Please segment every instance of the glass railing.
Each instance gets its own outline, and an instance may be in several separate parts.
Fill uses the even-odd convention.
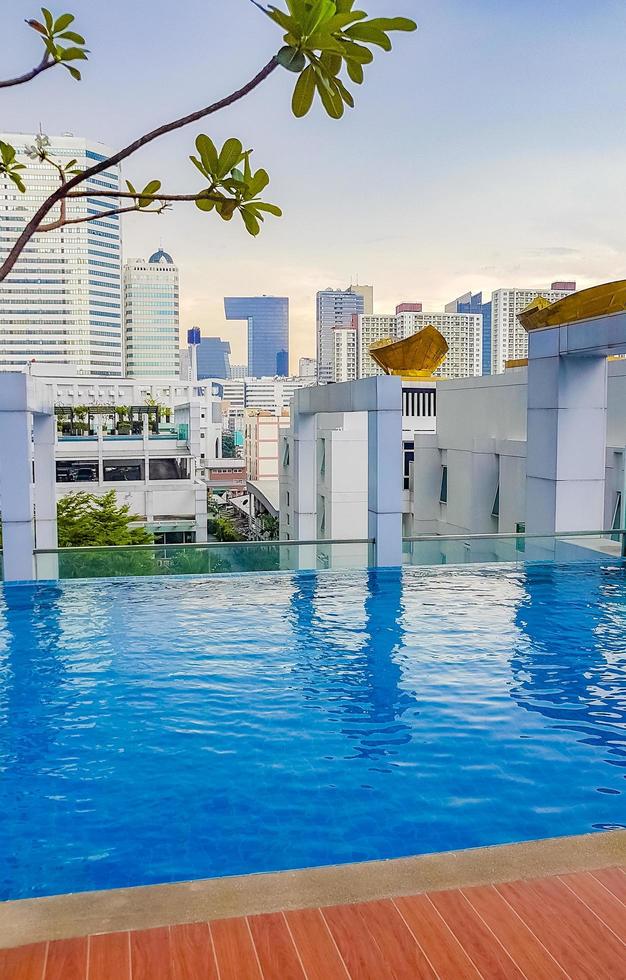
[[[453,564],[490,563],[494,562],[515,563],[535,561],[572,562],[617,559],[626,556],[626,529],[563,533],[554,535],[512,534],[424,535],[403,539],[403,561],[405,565],[427,566]]]
[[[366,568],[375,564],[374,543],[367,540],[293,542],[287,541],[214,543],[202,544],[94,548],[72,548],[35,551],[36,578],[40,580],[182,575],[205,576],[209,575],[280,571]]]

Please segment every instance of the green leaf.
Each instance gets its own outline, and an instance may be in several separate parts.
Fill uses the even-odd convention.
[[[83,49],[76,47],[71,47],[67,48],[57,48],[60,60],[64,62],[75,60],[88,60],[88,57],[86,53]]]
[[[417,30],[417,23],[409,18],[399,17],[393,18],[374,18],[367,22],[370,26],[383,31],[396,31],[413,32]]]
[[[46,8],[41,8],[44,17],[45,23],[50,33],[54,30],[54,19],[50,11]]]
[[[0,154],[2,158],[3,163],[7,166],[13,162],[16,156],[16,152],[15,148],[11,145],[0,140]]]
[[[270,6],[268,11],[266,11],[269,17],[285,30],[289,32],[297,29],[297,21],[274,6]]]
[[[59,35],[59,39],[68,40],[80,45],[84,45],[86,43],[85,38],[81,35],[75,32],[71,31],[67,31]]]
[[[226,141],[220,152],[218,161],[217,172],[217,177],[224,177],[242,160],[243,147],[241,141],[234,138],[232,138]]]
[[[309,112],[313,102],[315,90],[315,72],[312,66],[309,65],[301,74],[296,84],[293,95],[292,104],[292,110],[295,117],[302,118]]]
[[[374,28],[368,23],[363,24],[356,24],[345,31],[346,35],[355,40],[377,45],[387,51],[392,50],[392,44],[388,36],[381,30]]]
[[[75,16],[71,14],[67,13],[62,15],[55,21],[54,26],[54,33],[57,34],[63,31],[75,20]]]
[[[214,143],[206,134],[200,134],[196,139],[195,144],[207,174],[213,175],[217,175],[218,169],[218,153]]]
[[[153,195],[157,193],[161,189],[162,183],[158,180],[151,180],[144,188],[139,197],[138,204],[140,208],[144,208],[153,203]]]
[[[344,113],[344,105],[342,97],[334,83],[325,85],[323,80],[316,74],[316,84],[323,105],[327,113],[331,118],[340,119]]]
[[[75,80],[80,81],[82,77],[80,70],[73,66],[66,65],[65,66],[71,75]]]
[[[191,162],[195,165],[202,175],[207,178],[211,176],[211,174],[204,164],[198,158],[193,155],[192,154],[189,158]]]
[[[224,221],[228,221],[231,220],[236,209],[237,209],[238,203],[235,199],[225,198],[224,200],[216,204],[216,209]]]
[[[326,50],[321,53],[320,60],[322,66],[326,69],[328,73],[334,76],[337,76],[341,70],[342,64],[342,59],[340,54],[333,51]]]
[[[200,210],[204,212],[210,212],[215,208],[216,204],[215,200],[211,200],[204,198],[200,198],[195,200],[196,207]]]
[[[252,211],[243,207],[241,210],[241,215],[248,233],[255,238],[259,234],[261,229],[259,221]]]
[[[20,176],[14,172],[10,172],[8,175],[9,178],[15,185],[21,193],[26,193],[26,188]]]
[[[353,61],[362,65],[371,63],[373,60],[373,54],[368,48],[351,41],[345,41],[343,45],[343,56],[346,61]]]
[[[348,61],[346,64],[348,74],[351,80],[356,84],[362,84],[364,79],[363,67],[356,62]]]
[[[354,108],[354,100],[351,94],[340,79],[338,77],[335,81],[340,93],[343,100],[350,108]]]
[[[286,45],[277,54],[276,59],[280,65],[289,70],[297,73],[302,72],[306,65],[306,60],[304,54],[296,48]]]
[[[267,171],[263,169],[259,169],[254,175],[252,179],[248,184],[248,191],[251,197],[255,197],[257,195],[271,182]]]
[[[277,217],[282,217],[283,213],[280,207],[269,203],[263,202],[254,202],[254,208],[258,211],[262,211],[267,212]]]
[[[133,185],[129,180],[125,180],[129,192],[134,195],[138,194],[137,193],[136,189]]]

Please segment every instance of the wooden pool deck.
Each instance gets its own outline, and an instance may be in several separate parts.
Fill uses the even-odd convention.
[[[553,980],[626,980],[626,862],[622,857],[626,833],[592,835],[591,852],[565,860],[557,841],[486,849],[489,883],[432,888],[364,901],[290,907],[263,913],[224,917],[216,907],[216,918],[136,930],[95,931],[0,949],[0,980],[388,980],[479,980]],[[521,847],[529,850],[529,870],[549,856],[563,867],[578,860],[585,869],[502,881],[513,854],[518,861]],[[16,908],[27,907],[26,928],[33,928],[32,909],[49,907],[17,902],[4,904],[14,917]],[[61,933],[80,933],[80,924],[59,919]],[[56,932],[47,910],[43,930]],[[594,848],[600,851],[597,869],[590,865]],[[465,855],[479,852],[458,852],[462,878]],[[267,875],[269,906],[273,905],[271,878]],[[139,896],[152,889],[130,889]],[[34,901],[54,904],[55,898]],[[569,838],[570,843],[590,838]]]

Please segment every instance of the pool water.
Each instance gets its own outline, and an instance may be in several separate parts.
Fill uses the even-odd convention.
[[[626,567],[589,563],[251,575],[208,579],[110,580],[10,587],[0,596],[0,897],[5,899],[394,857],[626,826]]]

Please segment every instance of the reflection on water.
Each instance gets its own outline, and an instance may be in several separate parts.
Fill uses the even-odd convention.
[[[626,770],[626,570],[623,566],[609,567],[585,566],[578,572],[571,566],[565,576],[562,568],[552,564],[529,566],[524,576],[526,596],[516,612],[516,621],[522,639],[515,646],[511,660],[513,678],[512,697],[528,711],[537,712],[551,720],[553,729],[575,733],[579,742],[602,747],[608,764]]]
[[[402,573],[398,568],[384,574],[384,589],[381,583],[381,573],[370,570],[352,575],[359,585],[347,616],[345,592],[334,603],[328,591],[329,583],[323,576],[305,575],[296,579],[291,601],[292,628],[296,642],[296,671],[301,677],[304,697],[322,711],[340,717],[341,732],[349,739],[356,754],[382,766],[384,758],[396,756],[398,747],[410,741],[411,729],[402,722],[402,716],[414,701],[401,686],[401,671],[398,659],[403,646],[402,615]]]

